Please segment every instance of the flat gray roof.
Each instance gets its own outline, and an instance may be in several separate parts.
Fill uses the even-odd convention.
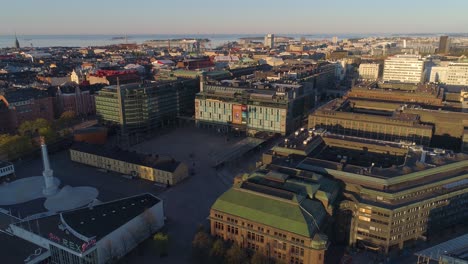
[[[442,255],[446,255],[458,258],[465,260],[468,260],[468,234],[463,235],[451,240],[444,242],[434,246],[415,253],[416,256],[425,257],[434,260],[438,261]],[[460,250],[462,249],[466,249],[462,252]]]

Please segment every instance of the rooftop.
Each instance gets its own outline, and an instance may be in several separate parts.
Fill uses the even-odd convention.
[[[32,99],[38,99],[42,98],[49,97],[49,94],[45,91],[37,89],[31,88],[21,88],[23,89],[18,89],[10,91],[7,91],[4,95],[4,96],[10,104],[12,103],[26,101]]]
[[[212,209],[230,214],[259,223],[307,237],[312,237],[318,230],[314,222],[320,223],[324,220],[326,213],[321,203],[317,201],[305,200],[302,204],[308,208],[304,210],[299,203],[276,198],[262,194],[237,188],[231,188],[218,198],[212,207]]]
[[[452,257],[466,261],[468,261],[468,234],[466,234],[461,236],[434,246],[415,253],[415,255],[428,258],[432,260],[439,261],[442,255],[444,255]]]
[[[2,246],[0,249],[0,257],[3,263],[24,263],[26,264],[34,261],[36,257],[36,262],[40,259],[44,259],[50,255],[47,249],[41,247],[22,239],[15,236],[11,236],[6,234],[7,233],[0,232],[0,243]]]
[[[300,235],[311,238],[316,234],[320,232],[320,228],[325,222],[327,211],[326,207],[330,206],[335,201],[340,186],[332,180],[313,173],[305,173],[292,169],[288,171],[273,170],[267,169],[261,169],[249,175],[245,174],[242,177],[242,182],[236,183],[235,186],[223,194],[215,203],[211,208],[220,211]]]
[[[80,253],[85,252],[91,245],[91,241],[98,241],[141,214],[146,210],[159,203],[160,199],[150,194],[139,195],[97,205],[69,211],[40,218],[36,220],[24,221],[13,224],[21,227],[47,239],[56,243],[61,243],[62,239],[66,239],[69,243],[71,249]]]

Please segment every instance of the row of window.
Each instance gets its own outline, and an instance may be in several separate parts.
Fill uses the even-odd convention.
[[[264,243],[264,237],[265,236],[261,235],[248,231],[247,234],[247,239],[249,240],[253,240],[260,243]]]
[[[233,235],[238,235],[239,233],[238,227],[234,227],[234,226],[227,225],[227,232],[230,233],[235,234]]]
[[[301,256],[302,258],[304,255],[304,248],[302,248],[292,245],[290,251],[292,254]]]
[[[9,167],[0,168],[0,173],[10,173],[14,171],[13,166],[7,166]]]
[[[361,231],[357,231],[357,234],[367,237],[373,238],[378,240],[385,241],[386,241],[386,238],[384,237],[378,236],[374,234]]]

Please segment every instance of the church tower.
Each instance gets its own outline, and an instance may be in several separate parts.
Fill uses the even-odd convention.
[[[15,47],[16,49],[20,49],[20,45],[16,34],[15,32]]]

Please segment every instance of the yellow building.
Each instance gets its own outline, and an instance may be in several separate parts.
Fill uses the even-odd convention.
[[[107,170],[117,172],[122,174],[140,178],[147,180],[170,185],[174,185],[188,177],[188,167],[183,163],[170,159],[164,159],[160,158],[156,155],[145,155],[122,150],[112,151],[89,144],[80,143],[73,146],[70,150],[70,154],[71,160],[77,162]]]

